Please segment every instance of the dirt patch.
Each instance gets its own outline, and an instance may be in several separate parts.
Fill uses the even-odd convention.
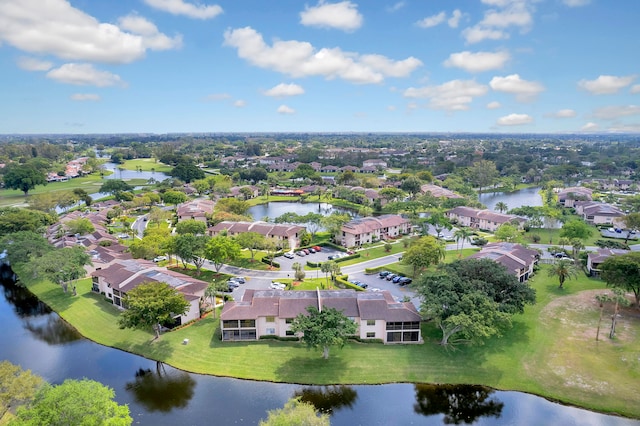
[[[602,294],[611,294],[610,290],[586,290],[573,295],[557,298],[547,305],[540,313],[541,322],[548,325],[555,321],[559,322],[564,326],[569,326],[573,330],[569,338],[583,340],[595,339],[600,311],[600,303],[596,300],[596,296]],[[619,309],[618,319],[616,329],[616,339],[612,340],[608,338],[614,307],[614,303],[605,303],[600,326],[600,340],[614,343],[625,343],[635,340],[637,325],[640,325],[640,310],[632,306]],[[626,295],[629,302],[634,303],[635,299],[630,295]],[[581,320],[589,317],[588,324]]]

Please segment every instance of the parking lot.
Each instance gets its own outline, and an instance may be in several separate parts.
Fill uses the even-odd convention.
[[[330,255],[342,254],[344,252],[328,247],[322,247],[322,251],[315,253],[311,253],[307,255],[303,256],[295,255],[293,259],[289,259],[283,256],[276,257],[275,260],[281,265],[280,269],[284,271],[285,270],[292,270],[293,263],[297,262],[306,265],[306,262],[309,261],[318,263],[327,261]]]

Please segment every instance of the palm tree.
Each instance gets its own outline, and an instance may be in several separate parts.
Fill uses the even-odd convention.
[[[564,251],[564,249],[565,245],[569,245],[571,242],[569,238],[565,237],[561,237],[558,241],[558,242],[561,246]]]
[[[561,259],[556,262],[548,272],[549,277],[557,276],[559,280],[559,288],[562,289],[564,282],[568,279],[575,278],[578,272],[572,260],[567,259]]]
[[[331,262],[329,261],[325,262],[323,262],[320,267],[321,272],[325,273],[326,282],[327,282],[326,286],[328,289],[328,274],[331,273],[332,269]]]
[[[460,256],[464,245],[465,240],[467,240],[473,235],[473,231],[470,228],[464,227],[456,230],[453,235],[455,239],[457,244],[461,241],[460,248],[459,247],[460,252]]]
[[[508,211],[508,207],[507,204],[501,201],[497,203],[496,202],[495,209],[497,210],[501,213]]]
[[[585,248],[584,244],[583,244],[582,240],[578,239],[579,238],[575,238],[571,240],[571,244],[573,249],[573,259],[577,261],[578,259],[578,255],[580,251],[581,250]]]

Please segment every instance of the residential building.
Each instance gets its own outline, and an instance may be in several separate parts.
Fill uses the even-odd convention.
[[[453,198],[464,198],[450,190],[436,185],[430,184],[425,184],[421,186],[421,192],[424,194],[430,193],[434,197],[439,197],[437,198],[443,197],[452,199]]]
[[[355,247],[364,244],[396,237],[410,232],[411,224],[409,220],[398,215],[393,215],[389,214],[376,217],[368,217],[355,219],[345,224],[341,229],[341,235],[337,239],[345,247]]]
[[[387,163],[385,160],[379,159],[370,159],[363,161],[362,167],[365,168],[365,167],[384,168],[382,169],[387,168]]]
[[[472,254],[469,258],[474,259],[490,259],[503,265],[511,273],[513,273],[520,282],[527,281],[533,273],[534,266],[537,262],[539,258],[539,252],[533,249],[529,249],[519,244],[502,242],[488,244],[482,248],[480,252]]]
[[[458,225],[493,232],[501,225],[506,223],[517,222],[520,228],[526,221],[526,219],[513,215],[499,213],[488,210],[482,210],[464,206],[459,206],[446,212],[446,216],[452,221],[456,221]]]
[[[588,188],[582,187],[569,187],[563,189],[558,192],[558,202],[565,207],[574,207],[576,201],[592,201],[592,190]]]
[[[596,277],[600,276],[600,272],[599,266],[608,258],[612,256],[621,255],[626,254],[631,252],[628,250],[619,249],[603,248],[599,248],[596,252],[592,252],[588,253],[587,260],[587,269],[590,276]]]
[[[607,203],[596,202],[592,201],[575,201],[574,206],[577,214],[582,216],[584,221],[590,224],[597,225],[614,225],[624,227],[622,219],[625,215],[623,211],[616,207]]]
[[[226,232],[227,235],[232,236],[247,232],[256,232],[266,237],[273,238],[281,242],[283,246],[288,247],[293,250],[300,245],[300,233],[307,228],[302,226],[286,224],[274,224],[261,221],[253,222],[241,222],[223,221],[210,228],[207,230],[209,236],[214,236],[218,235],[222,232]]]
[[[213,201],[206,199],[198,199],[178,205],[177,212],[178,221],[191,220],[191,219],[206,222],[206,214],[212,214],[215,204]]]
[[[200,302],[209,283],[158,266],[152,262],[139,259],[130,259],[128,260],[119,260],[104,269],[100,269],[91,273],[92,279],[92,291],[103,295],[116,306],[122,309],[127,308],[123,304],[123,297],[127,292],[143,283],[156,282],[164,282],[183,294],[190,306],[185,314],[175,316],[176,326],[200,318]]]
[[[246,290],[241,301],[227,302],[221,314],[222,341],[256,340],[264,336],[275,336],[282,337],[295,336],[289,327],[294,318],[301,314],[307,314],[307,307],[312,306],[320,310],[327,308],[335,308],[355,322],[358,326],[356,336],[362,339],[379,339],[386,343],[423,343],[420,328],[421,316],[411,302],[397,302],[388,291],[376,292],[358,292],[350,290],[283,291],[278,290]]]

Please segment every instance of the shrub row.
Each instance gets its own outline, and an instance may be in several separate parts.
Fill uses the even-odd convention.
[[[280,264],[276,261],[271,261],[271,258],[266,256],[262,258],[261,261],[262,262],[268,265],[272,265],[273,267],[280,268]]]
[[[290,341],[298,341],[299,339],[298,337],[294,336],[290,336],[282,337],[275,335],[264,335],[260,336],[259,340],[269,340]]]

